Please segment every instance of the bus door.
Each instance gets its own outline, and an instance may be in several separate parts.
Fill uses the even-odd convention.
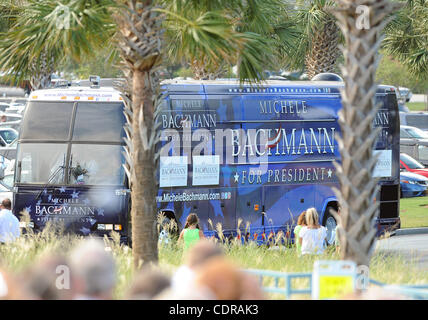
[[[298,184],[286,185],[269,185],[263,187],[265,216],[265,231],[268,235],[271,231],[275,233],[280,230],[287,234],[288,231],[291,235],[300,214],[307,209],[314,206],[315,190],[315,186],[310,184]]]
[[[250,237],[256,237],[263,232],[263,218],[262,214],[263,208],[263,203],[262,198],[263,196],[261,187],[257,188],[253,187],[240,187],[236,189],[236,213],[237,225],[239,222],[239,228],[243,236]],[[240,174],[243,174],[242,170]]]
[[[208,195],[209,199],[208,204],[209,219],[210,221],[209,226],[209,230],[216,230],[218,233],[220,229],[224,232],[226,237],[232,234],[236,233],[237,220],[236,213],[236,190],[231,188],[223,188],[221,189],[209,189],[209,193]]]

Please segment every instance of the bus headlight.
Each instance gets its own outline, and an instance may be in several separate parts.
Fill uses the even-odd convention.
[[[23,221],[19,222],[20,229],[21,228],[34,228],[34,222],[21,222]]]
[[[121,231],[122,229],[122,225],[120,224],[115,224],[114,226],[114,230],[117,231]]]
[[[105,231],[113,230],[113,224],[98,224],[97,226],[97,230],[104,231]]]

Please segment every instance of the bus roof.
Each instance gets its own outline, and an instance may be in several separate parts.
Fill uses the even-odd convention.
[[[102,87],[98,88],[84,87],[78,87],[73,86],[69,87],[65,87],[48,89],[44,89],[33,91],[29,97],[29,101],[88,101],[95,102],[99,101],[106,102],[118,102],[123,100],[121,96],[119,91],[111,87]]]
[[[188,92],[192,91],[197,92],[205,91],[207,93],[220,93],[219,91],[234,93],[305,93],[339,93],[339,90],[344,87],[344,82],[326,81],[300,81],[278,80],[268,80],[264,81],[259,84],[245,82],[241,84],[238,79],[232,79],[210,80],[186,80],[176,79],[164,80],[161,84],[169,91]],[[385,93],[390,91],[395,92],[397,88],[387,85],[378,85],[377,93]],[[230,88],[225,91],[224,88]]]

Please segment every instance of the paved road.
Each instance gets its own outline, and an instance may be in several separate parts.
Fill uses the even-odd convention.
[[[396,252],[400,254],[409,259],[409,262],[413,257],[417,262],[418,266],[425,270],[428,270],[428,234],[416,234],[412,235],[393,236],[389,238],[377,241],[376,250],[386,251],[392,253]]]

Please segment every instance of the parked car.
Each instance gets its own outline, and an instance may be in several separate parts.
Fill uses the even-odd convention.
[[[26,105],[21,103],[14,103],[10,104],[10,107],[5,110],[3,110],[7,113],[13,113],[22,114],[25,109]]]
[[[399,94],[405,101],[405,102],[409,102],[412,96],[412,93],[410,89],[408,88],[402,87],[400,87],[398,88]]]
[[[421,175],[405,171],[401,171],[400,174],[400,197],[410,197],[425,196],[428,188],[428,178]]]
[[[5,112],[7,108],[11,107],[10,106],[10,104],[4,102],[0,102],[0,110],[1,112]]]
[[[9,160],[15,159],[16,155],[17,142],[18,138],[18,131],[12,128],[0,127],[0,156],[2,156]]]
[[[398,106],[399,112],[403,112],[406,113],[410,112],[409,108],[407,107],[405,103],[399,102],[398,101]]]
[[[10,128],[0,127],[0,147],[7,147],[14,143],[14,142],[18,137],[18,131],[12,128]]]
[[[428,133],[418,128],[410,126],[400,126],[400,152],[405,153],[409,155],[424,165],[428,165]]]
[[[0,202],[4,200],[5,198],[9,198],[12,202],[13,198],[13,181],[14,177],[13,174],[8,174],[10,175],[5,175],[3,179],[0,179]]]
[[[424,131],[428,131],[428,113],[426,112],[413,112],[407,113],[401,112],[399,113],[400,117],[400,125],[411,126],[416,127]]]
[[[428,178],[428,168],[426,168],[419,162],[410,156],[404,153],[400,153],[400,170],[404,170],[421,175]]]
[[[428,141],[428,132],[422,130],[416,127],[410,126],[400,125],[400,138],[409,138],[413,139],[418,140]]]
[[[22,115],[17,113],[0,113],[0,128],[12,128],[16,130],[19,130],[22,118]]]

